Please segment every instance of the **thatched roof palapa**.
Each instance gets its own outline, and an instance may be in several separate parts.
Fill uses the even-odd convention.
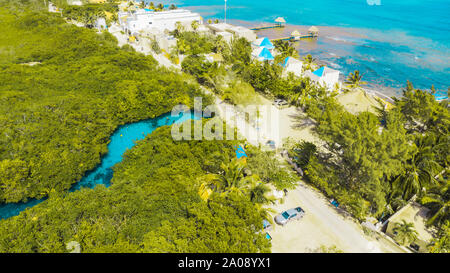
[[[318,33],[319,31],[319,29],[317,27],[313,26],[309,28],[308,31],[312,33]]]
[[[298,30],[294,30],[291,34],[291,36],[296,37],[301,36],[300,32]]]
[[[280,23],[286,23],[286,21],[283,17],[279,17],[275,19],[275,22]]]

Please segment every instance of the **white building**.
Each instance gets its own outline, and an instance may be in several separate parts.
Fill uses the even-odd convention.
[[[223,31],[219,31],[221,32],[216,32],[215,35],[220,36],[222,36],[225,41],[229,43],[230,43],[233,38],[233,34],[229,32]]]
[[[299,60],[292,57],[286,57],[284,61],[284,63],[280,64],[283,66],[285,75],[290,72],[299,77],[302,75],[303,62]]]
[[[237,38],[241,38],[241,37],[245,38],[251,42],[255,41],[257,37],[254,31],[251,30],[247,28],[240,26],[234,26],[229,24],[223,23],[219,23],[215,24],[210,24],[206,26],[211,30],[213,34],[218,35],[227,36],[227,41],[229,37],[233,37],[233,35],[237,37]],[[231,34],[231,36],[225,34],[223,33],[227,32]]]
[[[136,11],[131,13],[125,16],[121,16],[126,20],[121,20],[121,25],[127,30],[132,33],[143,31],[149,28],[156,28],[162,30],[167,30],[172,31],[176,29],[177,22],[179,22],[183,25],[190,25],[193,21],[197,21],[201,24],[203,23],[202,18],[198,13],[193,13],[188,10],[180,9],[164,11],[155,12],[147,9],[140,9]]]
[[[273,53],[272,50],[275,48],[271,41],[266,37],[262,37],[262,38],[257,39],[252,42],[252,46],[255,48],[262,47],[264,47],[271,51],[271,53]]]
[[[98,18],[95,22],[94,27],[98,29],[98,30],[102,30],[107,29],[107,26],[106,19],[102,17]]]
[[[53,3],[49,2],[48,5],[48,11],[54,13],[59,12],[57,8]]]
[[[313,72],[307,70],[304,74],[317,83],[331,90],[335,87],[335,85],[339,83],[339,79],[340,71],[329,68],[325,66],[322,67]]]
[[[257,36],[255,32],[247,28],[240,26],[232,26],[232,27],[228,29],[228,31],[233,33],[234,34],[239,38],[245,38],[249,41],[252,42],[256,40],[257,38]]]
[[[265,47],[260,47],[256,48],[252,51],[251,56],[259,61],[272,61],[275,59],[270,51],[270,50]]]

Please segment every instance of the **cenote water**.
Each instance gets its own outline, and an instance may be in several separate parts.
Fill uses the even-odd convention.
[[[180,123],[186,120],[193,119],[199,119],[192,111],[186,113],[182,113],[178,116],[172,116],[168,113],[155,118],[124,125],[117,129],[110,138],[110,142],[108,145],[108,153],[103,156],[100,164],[92,170],[86,173],[82,179],[73,185],[69,191],[72,192],[80,189],[84,187],[93,188],[98,184],[102,184],[108,187],[113,176],[113,166],[122,161],[122,157],[125,152],[135,146],[136,141],[144,139],[147,135],[152,133],[156,129],[162,126],[171,125],[175,123]],[[0,206],[0,219],[5,219],[17,215],[27,208],[32,207],[46,200],[44,199],[32,199],[26,202],[2,204]]]

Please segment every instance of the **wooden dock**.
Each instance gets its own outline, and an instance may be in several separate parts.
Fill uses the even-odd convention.
[[[272,39],[269,41],[273,42],[281,40],[286,41],[296,41],[302,39],[311,38],[315,38],[319,36],[315,35],[307,34],[309,35],[303,35],[295,37],[295,36],[284,37]]]
[[[284,28],[284,25],[274,25],[272,26],[266,26],[251,28],[251,30],[257,31],[267,29],[282,28]]]

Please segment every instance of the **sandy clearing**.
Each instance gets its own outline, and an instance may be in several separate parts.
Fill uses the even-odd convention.
[[[320,192],[301,181],[295,190],[289,191],[284,203],[271,206],[277,213],[300,205],[306,212],[305,217],[299,221],[293,221],[283,227],[277,226],[269,233],[272,237],[272,252],[302,253],[315,251],[322,246],[330,247],[335,246],[344,252],[357,253],[400,252],[405,252],[395,245],[385,241],[372,239],[365,235],[359,223],[349,216],[341,215]],[[278,115],[279,132],[265,131],[260,141],[249,141],[252,145],[264,144],[267,139],[279,140],[288,137],[298,140],[306,140],[320,145],[321,141],[311,131],[313,125],[299,127],[298,123],[302,122],[301,118],[302,112],[294,107],[279,109],[272,105],[268,99],[261,98],[263,105],[270,105],[269,109]],[[257,132],[253,125],[243,121],[237,124],[237,129],[248,139],[254,139]],[[225,108],[231,106],[217,98],[216,102],[219,109],[219,115],[228,122],[231,120],[224,115]],[[264,123],[260,124],[261,129],[268,125]],[[280,141],[277,146],[282,146]]]
[[[360,112],[367,111],[374,113],[376,113],[375,108],[380,106],[378,102],[371,96],[367,94],[361,90],[356,90],[341,94],[336,97],[338,102],[342,104],[347,111],[353,114],[356,114]]]

